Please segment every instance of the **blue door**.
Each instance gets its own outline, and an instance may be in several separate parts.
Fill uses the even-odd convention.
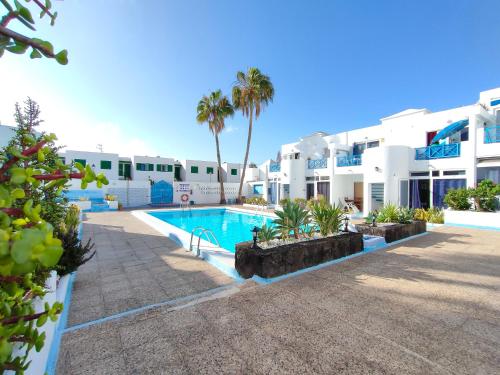
[[[172,184],[162,180],[153,184],[151,187],[151,205],[162,205],[169,204],[173,202],[173,188]]]

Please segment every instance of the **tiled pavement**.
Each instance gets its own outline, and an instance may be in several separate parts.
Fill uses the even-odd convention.
[[[59,360],[58,374],[225,374],[282,373],[313,374],[497,374],[500,367],[500,233],[444,227],[427,235],[394,247],[266,286],[247,283],[234,295],[177,308],[165,307],[156,308],[120,319],[69,332],[64,335]],[[132,226],[125,232],[134,231],[136,235],[143,229]],[[87,289],[85,283],[78,288]]]
[[[97,251],[93,259],[79,269],[74,284],[68,326],[83,323],[140,307],[198,293],[224,285],[231,284],[233,280],[205,262],[192,256],[182,248],[128,213],[104,212],[86,214],[86,220],[83,227],[84,240],[90,238],[95,242]]]

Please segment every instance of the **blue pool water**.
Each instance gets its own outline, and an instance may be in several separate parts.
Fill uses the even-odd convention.
[[[273,219],[267,216],[250,214],[224,209],[204,209],[202,210],[147,212],[152,216],[177,227],[189,233],[195,228],[200,226],[204,228],[212,230],[220,244],[221,247],[231,252],[235,253],[235,244],[241,242],[252,240],[252,234],[251,230],[256,226],[260,228],[265,224],[271,225]]]

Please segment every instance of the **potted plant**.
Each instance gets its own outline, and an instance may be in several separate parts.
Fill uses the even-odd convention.
[[[105,196],[105,200],[110,210],[117,210],[118,208],[118,203],[116,195],[106,194]]]

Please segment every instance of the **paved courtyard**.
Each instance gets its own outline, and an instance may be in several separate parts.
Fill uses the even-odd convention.
[[[126,212],[89,214],[84,230],[97,243],[97,258],[79,270],[74,289],[67,334],[63,336],[58,365],[58,374],[259,374],[282,373],[313,374],[499,374],[500,365],[500,232],[444,227],[437,229],[424,236],[393,247],[269,285],[258,285],[252,282],[236,284],[207,264],[196,259]],[[162,301],[172,301],[166,305],[148,308],[109,321],[93,322],[83,327],[79,324]]]

